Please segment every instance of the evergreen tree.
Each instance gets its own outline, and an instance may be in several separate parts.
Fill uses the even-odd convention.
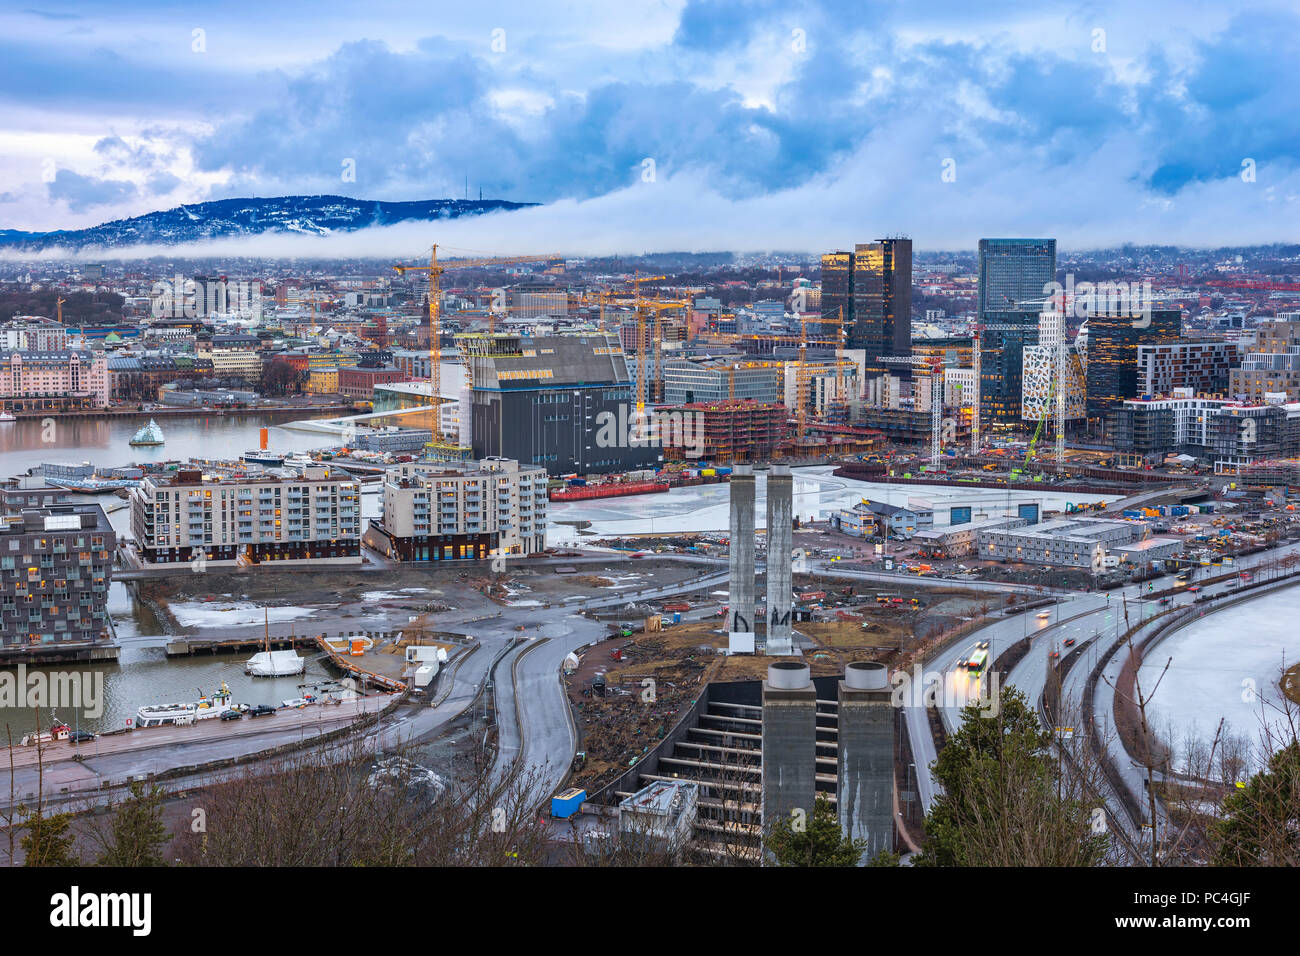
[[[836,812],[824,796],[818,795],[815,800],[812,816],[797,828],[793,819],[778,819],[773,825],[767,841],[767,846],[780,866],[825,867],[845,867],[857,865],[866,847],[866,841],[849,839],[842,833]]]
[[[25,856],[24,865],[53,867],[76,866],[81,862],[73,852],[74,837],[69,831],[71,814],[58,814],[46,816],[38,809],[31,812],[25,824],[26,832],[19,842]]]
[[[1033,865],[1088,866],[1100,864],[1108,843],[1105,833],[1094,832],[1091,823],[1094,811],[1066,792],[1049,748],[1051,736],[1043,730],[1024,695],[1012,688],[1002,688],[996,712],[985,713],[978,701],[963,709],[961,726],[935,760],[934,775],[942,790],[925,821],[925,840],[914,864],[924,866],[1018,866]]]
[[[1234,866],[1295,866],[1300,864],[1300,742],[1293,740],[1290,744],[1274,753],[1265,769],[1253,776],[1245,786],[1231,792],[1223,802],[1220,819],[1211,828],[1212,861],[1215,865]]]
[[[112,840],[98,860],[99,865],[125,867],[152,867],[165,865],[162,849],[169,839],[169,834],[162,820],[162,789],[154,786],[146,790],[143,784],[136,782],[131,785],[130,796],[116,808],[112,823]]]

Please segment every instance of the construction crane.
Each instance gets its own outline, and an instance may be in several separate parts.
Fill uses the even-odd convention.
[[[437,256],[438,245],[434,244],[431,248],[429,265],[395,264],[393,268],[404,278],[408,272],[426,272],[428,279],[429,346],[431,401],[436,408],[440,405],[441,397],[440,352],[440,321],[441,301],[440,278],[445,271],[482,267],[493,267],[521,263],[551,261],[563,258],[560,254],[466,259],[460,259],[439,263]],[[436,445],[441,435],[441,415],[437,414],[433,427]]]
[[[931,419],[931,438],[930,461],[931,471],[939,471],[941,465],[944,394],[943,360],[939,355],[932,356],[883,356],[876,359],[879,363],[896,365],[905,364],[927,372],[930,378],[931,390],[930,407]]]
[[[796,373],[796,393],[795,397],[797,430],[796,434],[798,443],[802,444],[806,437],[806,392],[807,331],[806,322],[801,315],[800,322],[801,338],[798,350]]]
[[[1294,282],[1283,282],[1265,279],[1238,279],[1234,280],[1209,280],[1202,283],[1206,286],[1213,288],[1240,289],[1262,291],[1282,291],[1295,292],[1300,291],[1300,283]]]
[[[643,414],[646,401],[647,384],[646,379],[645,318],[644,302],[640,289],[641,283],[663,281],[668,277],[662,275],[641,277],[637,275],[628,281],[634,286],[634,303],[636,322],[636,362],[637,384],[637,409],[638,421]]]

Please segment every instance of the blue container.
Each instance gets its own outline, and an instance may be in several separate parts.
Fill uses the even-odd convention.
[[[551,815],[555,818],[567,818],[578,812],[587,795],[585,790],[578,788],[572,788],[552,797]]]

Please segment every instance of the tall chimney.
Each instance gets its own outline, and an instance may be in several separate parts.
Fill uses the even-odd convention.
[[[873,662],[853,662],[847,666],[844,680],[839,683],[838,719],[838,810],[841,829],[846,838],[865,840],[867,845],[859,864],[867,862],[881,850],[894,851],[895,825],[893,805],[893,767],[895,743],[895,714],[891,702],[891,686],[885,664]]]
[[[790,820],[792,813],[801,812],[806,823],[811,821],[816,793],[816,689],[811,680],[809,666],[801,660],[782,660],[769,664],[767,678],[762,687],[762,755],[761,772],[763,829],[766,834],[778,819]]]
[[[790,655],[794,652],[791,620],[792,590],[792,495],[793,479],[788,465],[772,465],[767,478],[767,603],[766,654],[771,655]]]
[[[754,621],[756,594],[754,547],[755,543],[755,479],[751,465],[734,465],[729,485],[730,504],[728,633],[728,653],[753,653],[755,648],[755,632]]]

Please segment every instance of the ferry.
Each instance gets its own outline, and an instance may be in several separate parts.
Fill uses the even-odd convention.
[[[155,421],[151,418],[146,426],[137,431],[128,444],[132,446],[158,446],[164,444],[164,439],[162,431]]]
[[[246,464],[254,464],[276,468],[283,467],[286,459],[285,455],[274,453],[264,449],[245,452],[240,458]]]
[[[220,690],[210,696],[202,695],[197,702],[189,703],[182,702],[165,704],[143,705],[138,709],[136,727],[140,728],[171,725],[183,726],[191,724],[195,721],[217,717],[236,708],[231,703],[231,692],[223,681]]]

